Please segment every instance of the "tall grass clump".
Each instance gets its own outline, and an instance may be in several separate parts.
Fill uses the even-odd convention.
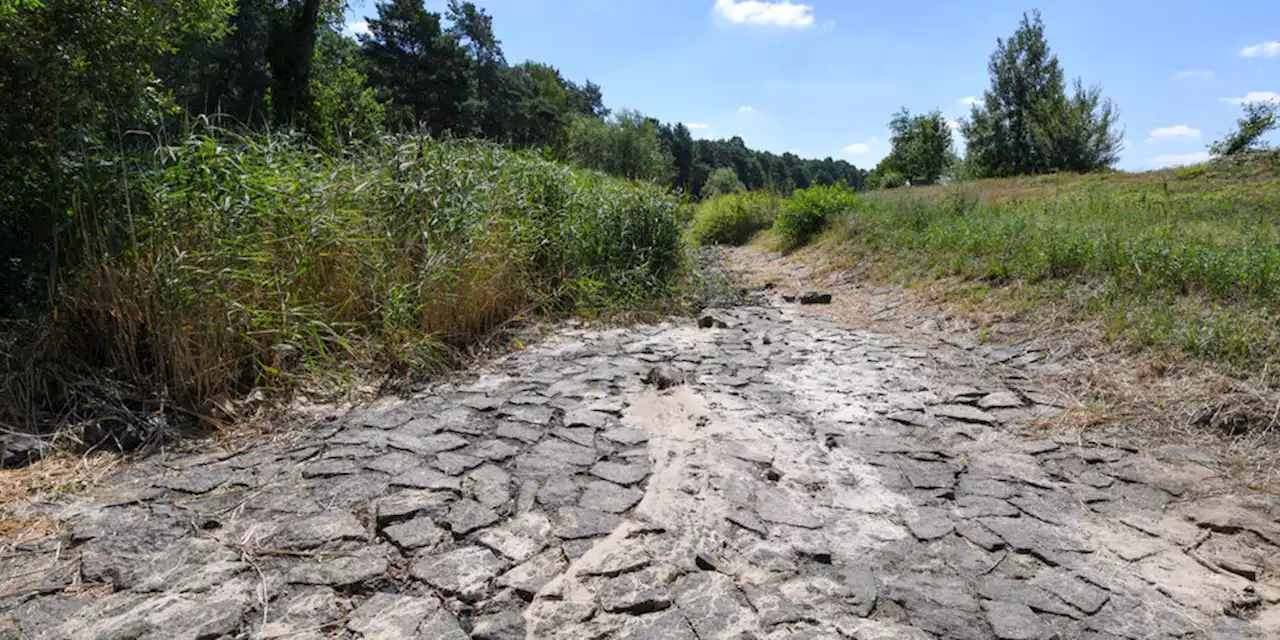
[[[690,237],[693,242],[700,245],[722,244],[735,246],[745,244],[755,233],[770,226],[778,214],[781,200],[775,195],[763,192],[740,192],[715,196],[697,204],[690,227]]]
[[[194,135],[135,164],[130,198],[80,199],[83,220],[120,220],[123,231],[107,242],[89,243],[74,274],[61,280],[57,300],[29,351],[27,372],[7,371],[8,406],[33,406],[57,397],[80,376],[102,376],[162,392],[170,401],[198,406],[213,395],[276,387],[360,365],[418,372],[437,367],[522,314],[535,311],[638,304],[668,293],[682,265],[676,200],[657,187],[610,178],[486,143],[434,140],[419,136],[390,137],[332,156],[286,134],[243,137]]]
[[[837,214],[853,212],[858,208],[859,200],[854,191],[841,184],[826,186],[816,185],[795,191],[792,197],[784,202],[773,224],[773,228],[785,247],[790,248],[806,243],[809,239],[825,229],[830,219]]]

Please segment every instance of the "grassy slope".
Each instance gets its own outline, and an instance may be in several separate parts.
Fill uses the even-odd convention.
[[[1280,341],[1274,314],[1280,310],[1280,154],[1266,152],[1242,161],[1138,174],[1122,173],[1038,176],[879,192],[868,195],[859,210],[839,217],[820,242],[881,278],[932,281],[948,279],[951,293],[976,305],[994,305],[1032,317],[1050,314],[1103,321],[1110,334],[1143,344],[1167,346],[1250,369],[1272,360]]]

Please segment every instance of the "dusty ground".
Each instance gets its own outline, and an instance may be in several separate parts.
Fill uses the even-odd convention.
[[[407,398],[389,397],[281,438],[194,455],[169,453],[116,468],[97,491],[30,500],[11,509],[14,522],[47,523],[11,536],[0,562],[0,637],[29,638],[941,638],[1280,638],[1280,496],[1241,489],[1218,458],[1200,448],[1094,430],[1068,382],[1079,361],[1036,341],[973,341],[946,316],[888,292],[814,281],[804,265],[743,253],[735,257],[750,274],[782,283],[757,304],[656,325],[606,330],[563,327],[528,350],[493,362],[466,380],[441,383]],[[785,303],[781,293],[804,288],[833,289],[836,303],[822,308]]]

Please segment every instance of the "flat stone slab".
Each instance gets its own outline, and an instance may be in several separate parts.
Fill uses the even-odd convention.
[[[506,564],[486,549],[479,547],[464,547],[440,555],[423,557],[412,564],[410,570],[413,577],[447,594],[455,596],[467,601],[476,601],[490,591],[490,582],[506,569]]]

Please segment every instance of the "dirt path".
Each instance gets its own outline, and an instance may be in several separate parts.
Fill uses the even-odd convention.
[[[1209,458],[1185,447],[1140,447],[1125,441],[1094,442],[1032,426],[1065,404],[1059,394],[1031,382],[1054,358],[1026,344],[1015,358],[890,332],[870,332],[781,301],[780,295],[758,305],[707,312],[706,329],[691,320],[605,331],[566,328],[528,350],[495,362],[468,382],[437,385],[408,399],[388,398],[284,442],[264,443],[248,451],[156,456],[122,472],[96,493],[29,504],[23,517],[55,519],[55,531],[12,547],[0,560],[0,638],[859,638],[1280,638],[1280,499],[1231,493]]]

